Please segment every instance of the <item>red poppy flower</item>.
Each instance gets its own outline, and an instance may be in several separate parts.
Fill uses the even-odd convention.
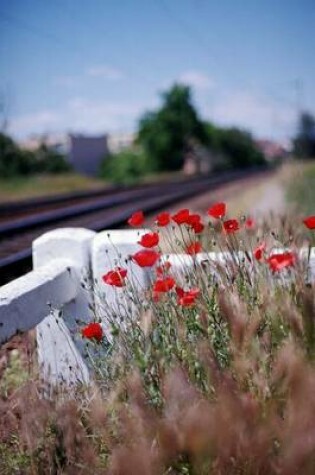
[[[81,329],[81,333],[84,338],[97,340],[99,342],[102,340],[103,336],[103,331],[101,325],[98,323],[91,323]]]
[[[255,248],[253,253],[256,260],[260,261],[262,259],[264,250],[265,250],[266,246],[265,241]]]
[[[268,258],[268,262],[270,269],[274,272],[279,271],[285,268],[294,266],[295,262],[296,262],[296,258],[295,254],[289,251],[286,252],[272,255]]]
[[[204,229],[204,224],[200,222],[198,222],[194,224],[193,223],[192,227],[195,233],[198,234],[202,233]]]
[[[167,212],[163,212],[159,214],[158,214],[156,218],[156,224],[161,227],[166,226],[170,223],[171,218],[169,213]]]
[[[187,224],[187,220],[189,219],[190,214],[188,209],[182,209],[172,216],[172,220],[178,224],[179,225],[183,224]]]
[[[186,252],[190,255],[194,255],[201,252],[202,251],[202,247],[200,243],[201,242],[195,242],[191,243],[188,247],[187,245]]]
[[[207,212],[209,216],[219,219],[225,216],[226,212],[226,204],[223,202],[219,202],[210,207]]]
[[[153,292],[167,292],[171,290],[175,285],[175,280],[171,277],[164,277],[166,278],[161,278],[156,280],[153,286]]]
[[[231,219],[223,222],[223,225],[225,232],[229,234],[237,231],[240,229],[239,222],[235,219]]]
[[[126,284],[124,280],[127,274],[127,270],[119,267],[117,269],[109,271],[109,272],[102,276],[102,279],[106,284],[117,287],[122,287]]]
[[[308,229],[315,229],[315,214],[314,216],[310,216],[304,219],[303,222]]]
[[[157,266],[156,268],[156,272],[158,276],[162,276],[166,273],[168,272],[168,271],[171,267],[171,263],[168,261],[165,262],[165,263],[160,266]]]
[[[142,211],[138,211],[133,214],[132,215],[128,220],[128,224],[133,227],[137,227],[142,225],[144,221],[144,215]]]
[[[193,226],[195,224],[200,222],[201,220],[201,216],[198,214],[190,214],[187,219],[186,223],[191,226]]]
[[[195,304],[195,301],[197,297],[198,297],[200,293],[200,289],[196,288],[192,289],[188,291],[184,291],[182,288],[178,287],[175,288],[178,297],[178,301],[179,305],[186,307],[189,307]]]
[[[255,226],[255,221],[250,217],[248,217],[245,222],[245,225],[246,229],[250,230],[254,228]]]
[[[184,296],[178,299],[178,304],[184,307],[190,307],[194,305],[195,303],[196,297],[192,295],[184,295]]]
[[[132,256],[130,257],[141,267],[149,267],[153,266],[160,257],[160,254],[152,250],[141,250],[136,253]]]
[[[201,216],[198,214],[192,214],[190,215],[189,215],[187,220],[186,223],[191,226],[195,233],[197,234],[202,232],[204,228],[204,226],[201,222]]]
[[[153,233],[147,233],[143,235],[138,243],[144,247],[149,248],[151,248],[159,244],[159,237],[158,233],[151,232]]]

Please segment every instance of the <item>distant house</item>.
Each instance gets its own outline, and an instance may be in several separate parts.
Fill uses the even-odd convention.
[[[118,153],[125,149],[133,146],[135,139],[136,135],[133,133],[126,133],[123,132],[119,133],[112,133],[108,135],[108,146],[110,153],[114,153],[112,154]]]
[[[223,155],[216,151],[203,146],[200,144],[194,142],[190,144],[190,151],[185,154],[183,170],[184,174],[188,175],[192,175],[197,173],[201,173],[206,174],[211,172],[220,165],[225,165],[226,159]]]
[[[102,160],[109,154],[108,137],[106,134],[95,136],[88,136],[81,134],[76,134],[55,134],[35,135],[24,141],[20,142],[20,146],[25,149],[34,151],[39,148],[41,144],[45,144],[48,148],[64,155],[74,170],[80,173],[93,176],[97,176],[99,173]]]
[[[271,163],[282,159],[287,157],[288,155],[288,149],[283,146],[283,145],[271,140],[256,140],[256,145],[259,150],[263,153],[267,161]]]
[[[69,162],[74,169],[75,170],[80,173],[93,176],[97,176],[100,170],[100,166],[103,159],[109,154],[108,143],[108,139],[106,134],[99,136],[89,137],[89,136],[70,134],[69,137],[69,147],[68,158]]]

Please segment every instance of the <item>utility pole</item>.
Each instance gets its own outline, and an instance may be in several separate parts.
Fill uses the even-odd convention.
[[[298,119],[300,117],[303,111],[304,93],[304,84],[302,79],[300,78],[298,78],[294,80],[294,86],[296,97],[296,107]]]

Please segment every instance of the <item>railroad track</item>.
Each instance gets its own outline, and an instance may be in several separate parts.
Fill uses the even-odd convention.
[[[32,253],[31,248],[33,240],[42,234],[57,227],[84,227],[98,231],[114,227],[118,228],[126,224],[126,220],[134,212],[140,209],[147,213],[156,211],[182,200],[199,194],[229,182],[266,171],[257,169],[248,171],[236,171],[220,174],[215,176],[187,179],[176,182],[139,186],[126,189],[122,187],[89,193],[80,193],[42,200],[29,200],[22,204],[15,203],[0,207],[0,286],[30,270],[32,265],[31,258]]]

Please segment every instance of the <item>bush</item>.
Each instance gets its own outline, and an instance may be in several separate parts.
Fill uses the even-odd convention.
[[[121,184],[130,184],[137,183],[142,177],[151,172],[151,168],[147,157],[143,152],[131,150],[128,149],[106,157],[102,162],[100,175],[103,178],[114,183]]]
[[[70,166],[62,155],[50,149],[44,144],[34,151],[21,150],[11,138],[0,132],[0,177],[7,178],[11,177],[41,173],[62,173],[71,170]]]
[[[39,172],[51,174],[55,174],[67,172],[71,170],[71,166],[66,160],[63,155],[50,149],[44,144],[42,144],[35,153],[35,159],[36,163],[33,169]]]

